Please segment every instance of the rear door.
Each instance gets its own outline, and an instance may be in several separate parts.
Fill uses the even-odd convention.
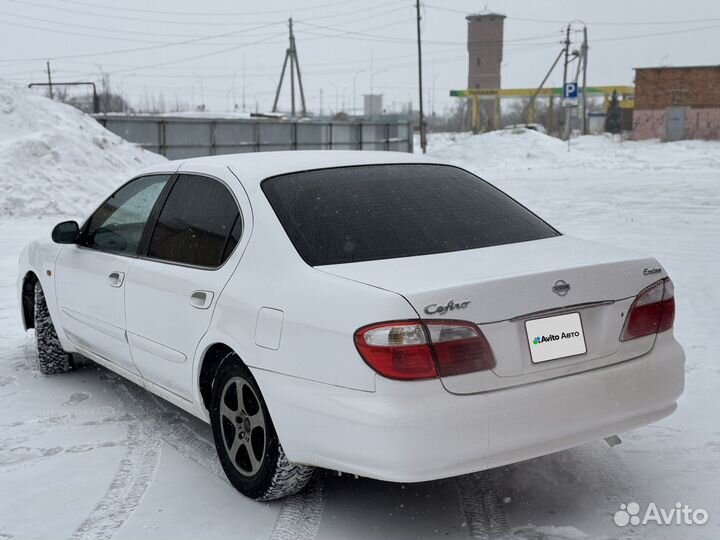
[[[132,360],[125,332],[125,281],[137,254],[140,242],[149,216],[170,178],[170,174],[143,176],[126,184],[104,202],[84,225],[79,243],[63,246],[56,262],[55,271],[56,292],[62,327],[69,339],[79,348],[99,356],[134,374],[139,374]]]
[[[234,194],[222,180],[196,174],[179,174],[162,205],[142,255],[132,267],[126,280],[126,311],[128,336],[134,361],[145,379],[187,400],[192,400],[192,372],[195,349],[208,328],[217,299],[240,259],[231,257],[243,235],[244,217]]]

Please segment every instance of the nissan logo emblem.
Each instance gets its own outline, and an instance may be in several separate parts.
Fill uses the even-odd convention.
[[[570,288],[570,284],[560,279],[555,282],[552,288],[552,291],[560,296],[565,296],[569,292]]]

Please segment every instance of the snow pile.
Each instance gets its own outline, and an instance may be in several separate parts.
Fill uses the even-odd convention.
[[[720,145],[715,141],[681,141],[663,144],[657,140],[643,141],[622,141],[610,135],[584,136],[573,139],[569,143],[534,130],[519,128],[511,130],[500,130],[474,136],[466,134],[432,134],[429,139],[429,153],[433,156],[460,163],[479,172],[483,170],[496,172],[506,170],[524,171],[536,169],[615,169],[643,171],[669,169],[674,171],[692,169],[708,169],[720,166]]]
[[[500,130],[474,136],[462,136],[462,134],[455,134],[456,141],[446,141],[447,134],[439,134],[430,138],[430,150],[433,155],[454,161],[472,162],[487,168],[506,168],[523,161],[526,165],[554,160],[567,149],[564,141],[536,132],[538,131],[522,129],[512,130]],[[439,144],[434,144],[437,137]]]
[[[110,192],[139,169],[165,159],[122,139],[104,128],[91,117],[72,107],[0,82],[0,216],[65,215],[78,218],[87,215]]]

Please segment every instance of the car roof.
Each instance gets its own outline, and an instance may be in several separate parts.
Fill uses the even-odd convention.
[[[144,170],[139,174],[145,174],[153,172],[181,171],[191,171],[201,173],[205,169],[209,171],[218,167],[228,167],[239,177],[245,180],[261,181],[266,178],[278,175],[307,170],[359,165],[417,163],[441,163],[425,156],[402,152],[376,151],[300,150],[219,155],[170,161],[155,165]]]

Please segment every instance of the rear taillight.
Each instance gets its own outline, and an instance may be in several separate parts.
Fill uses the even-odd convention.
[[[636,298],[629,311],[620,338],[622,342],[662,332],[672,328],[674,321],[675,308],[673,284],[669,277],[654,283],[643,290]]]
[[[404,380],[426,379],[461,374],[495,368],[495,359],[489,344],[480,330],[476,325],[463,321],[415,321],[382,322],[361,328],[355,332],[355,344],[362,358],[378,373],[388,378]]]

